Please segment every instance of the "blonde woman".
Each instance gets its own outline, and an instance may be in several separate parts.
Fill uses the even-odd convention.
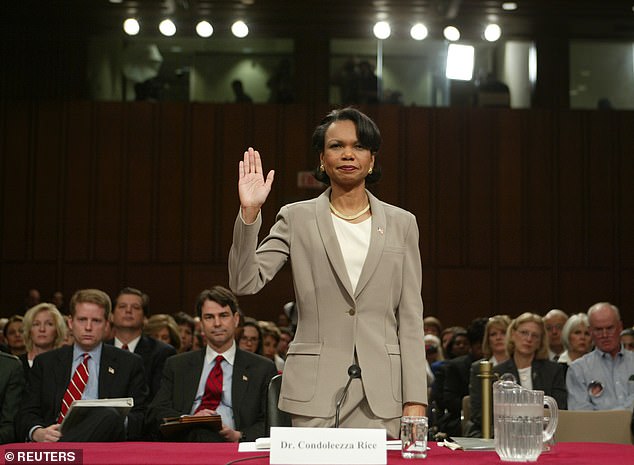
[[[155,314],[150,316],[144,326],[144,332],[146,335],[170,345],[177,351],[179,350],[181,343],[179,328],[172,316],[167,314]]]
[[[506,349],[509,355],[509,359],[493,367],[493,372],[499,377],[507,373],[513,375],[517,383],[527,389],[542,391],[556,400],[560,409],[567,409],[567,392],[565,380],[565,371],[563,365],[548,359],[548,338],[542,317],[538,314],[526,312],[513,320],[507,330],[506,337]],[[470,436],[481,436],[481,410],[478,406],[477,411],[472,410],[471,419],[473,424],[469,433]],[[481,384],[477,382],[470,385],[470,394],[476,402],[481,399]]]
[[[41,303],[33,307],[26,312],[23,322],[23,334],[26,352],[19,356],[27,373],[32,366],[34,358],[40,354],[59,347],[64,343],[67,331],[66,321],[55,305],[48,303]]]

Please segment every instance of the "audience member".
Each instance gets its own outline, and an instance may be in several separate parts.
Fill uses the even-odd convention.
[[[60,291],[58,290],[53,293],[51,297],[50,302],[51,303],[58,309],[60,313],[65,314],[67,313],[64,304],[64,294]]]
[[[374,71],[374,67],[366,60],[359,62],[358,86],[359,102],[363,104],[375,104],[379,102],[378,93],[378,78]]]
[[[151,425],[157,430],[163,418],[184,415],[206,415],[218,413],[222,418],[222,429],[218,432],[202,428],[193,428],[173,439],[178,441],[197,442],[226,442],[252,441],[265,435],[266,397],[270,380],[276,373],[275,365],[268,359],[240,349],[236,346],[235,333],[239,323],[239,310],[237,298],[228,290],[218,285],[201,293],[196,301],[196,310],[201,320],[208,344],[203,350],[182,353],[167,360],[160,389],[150,406],[148,418]],[[214,390],[211,381],[215,377],[217,386],[222,386],[222,392]]]
[[[447,344],[445,352],[446,359],[452,359],[461,356],[466,355],[470,352],[471,348],[471,342],[470,342],[467,330],[463,329],[459,329],[461,330],[456,330]]]
[[[430,334],[434,335],[439,338],[440,338],[443,330],[442,325],[439,319],[433,316],[428,316],[423,319],[424,329],[424,334]]]
[[[172,315],[177,325],[178,325],[181,345],[178,351],[180,353],[192,350],[193,344],[194,344],[195,322],[194,318],[190,315],[182,311]]]
[[[126,287],[119,292],[112,312],[111,321],[114,333],[114,338],[106,340],[108,344],[112,344],[116,347],[137,354],[142,358],[149,392],[148,402],[150,401],[159,389],[162,371],[166,359],[176,353],[176,349],[168,344],[143,334],[144,318],[149,316],[149,296],[138,289]]]
[[[607,302],[599,302],[590,307],[587,313],[591,335],[595,347],[593,351],[574,361],[568,368],[566,380],[569,396],[569,406],[571,410],[601,410],[622,409],[631,410],[634,403],[634,352],[622,348],[620,341],[620,333],[623,329],[619,311],[617,307]]]
[[[243,350],[261,355],[263,354],[263,344],[262,331],[259,325],[255,319],[247,317],[240,330],[236,332],[239,348]]]
[[[548,334],[549,346],[549,359],[556,361],[560,355],[564,350],[564,346],[561,338],[563,327],[568,318],[567,314],[561,310],[557,309],[551,309],[544,317],[545,328]]]
[[[25,311],[40,303],[41,303],[41,295],[38,289],[33,288],[28,290],[27,294],[24,300],[24,306],[23,310]]]
[[[466,333],[466,329],[461,326],[452,326],[443,329],[439,337],[440,337],[443,350],[446,358],[449,358],[448,349],[449,344],[453,338],[456,333],[459,332]]]
[[[634,351],[634,328],[627,328],[622,330],[620,334],[620,341],[624,349]]]
[[[564,372],[564,366],[548,359],[548,339],[542,316],[532,313],[524,313],[512,321],[507,331],[507,349],[510,359],[493,367],[493,372],[499,376],[510,373],[519,385],[527,389],[542,391],[556,400],[560,409],[566,409],[568,404]],[[481,405],[477,403],[481,399],[482,387],[480,382],[472,382],[470,386],[470,399],[472,399],[471,422],[472,424],[468,436],[481,436],[481,422],[482,418]]]
[[[252,103],[253,101],[251,97],[244,90],[243,84],[240,79],[233,80],[231,85],[233,90],[236,103]]]
[[[4,333],[4,329],[6,325],[8,322],[8,318],[4,317],[0,318],[0,351],[7,353],[11,353],[6,345],[6,339]]]
[[[6,353],[0,352],[0,444],[4,444],[11,443],[16,441],[15,432],[15,421],[22,397],[25,386],[25,374],[17,357]]]
[[[292,342],[294,335],[292,330],[288,327],[280,327],[280,340],[278,346],[278,355],[285,361],[286,357],[290,343]]]
[[[565,351],[559,357],[557,361],[564,364],[569,365],[575,360],[581,357],[587,353],[592,349],[592,339],[590,333],[588,318],[585,313],[581,313],[570,316],[564,325],[561,337]]]
[[[291,323],[289,316],[283,311],[282,312],[278,314],[277,321],[277,325],[281,330],[281,328],[290,327]]]
[[[293,89],[294,85],[292,74],[292,62],[287,58],[282,58],[278,64],[273,74],[267,81],[267,86],[270,90],[269,103],[279,103],[284,104],[293,103],[294,99],[294,93]]]
[[[171,315],[165,314],[152,314],[146,321],[144,325],[144,334],[172,346],[179,353],[181,343],[179,330],[175,321]]]
[[[64,346],[39,355],[35,359],[29,375],[29,381],[17,421],[18,438],[41,442],[69,441],[80,442],[98,441],[102,442],[140,439],[142,432],[147,391],[142,362],[139,357],[102,343],[111,309],[111,301],[107,294],[97,289],[78,290],[71,299],[70,306],[71,318],[70,323],[75,339],[74,346]],[[115,398],[132,397],[135,402],[125,421],[116,411],[109,409],[93,409],[78,423],[68,428],[62,436],[60,424],[73,400],[80,398],[86,399]]]
[[[62,346],[66,337],[67,328],[65,319],[56,306],[50,303],[42,303],[33,307],[27,311],[24,317],[24,325],[23,327],[26,352],[19,356],[25,370],[26,376],[33,364],[34,358],[40,354]]]
[[[20,315],[14,315],[9,318],[3,330],[4,337],[7,342],[7,347],[10,354],[18,356],[25,353],[26,349],[23,334],[23,317]]]
[[[261,325],[262,330],[263,348],[263,356],[270,359],[275,363],[278,373],[282,373],[284,366],[284,361],[278,354],[278,348],[280,340],[280,333],[279,328],[273,324],[267,324],[265,325]]]
[[[488,318],[476,318],[470,324],[466,332],[467,343],[461,345],[467,347],[468,352],[457,356],[447,361],[436,378],[434,389],[438,390],[435,399],[437,410],[442,414],[436,420],[437,430],[450,436],[462,436],[461,418],[462,398],[469,394],[470,369],[473,363],[482,358],[482,343]],[[459,332],[454,335],[456,339],[466,337]]]
[[[496,315],[489,318],[486,325],[482,348],[483,356],[495,366],[509,359],[509,355],[507,351],[506,336],[508,328],[511,323],[511,318],[507,315]]]

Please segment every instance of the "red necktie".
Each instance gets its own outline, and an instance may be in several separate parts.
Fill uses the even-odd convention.
[[[63,398],[60,413],[58,419],[58,423],[61,423],[67,413],[70,406],[74,400],[81,399],[87,383],[89,374],[88,369],[88,360],[91,356],[87,353],[84,353],[82,362],[78,365],[68,386]]]
[[[222,359],[224,359],[222,355],[218,355],[215,359],[216,363],[210,372],[205,385],[205,390],[200,405],[196,410],[196,412],[205,409],[216,410],[221,400],[223,383],[223,374],[221,366]]]
[[[129,351],[129,348],[127,344],[123,344],[121,348],[123,350]]]

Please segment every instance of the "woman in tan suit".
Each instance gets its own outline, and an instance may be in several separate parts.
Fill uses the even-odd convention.
[[[419,235],[416,219],[411,213],[381,201],[366,190],[366,182],[376,181],[381,176],[374,161],[381,142],[380,132],[372,120],[356,109],[347,108],[330,112],[313,133],[313,145],[319,155],[320,163],[316,178],[331,186],[317,198],[283,206],[268,236],[257,246],[261,219],[260,210],[270,192],[274,177],[273,170],[265,178],[259,153],[250,147],[239,165],[238,187],[241,206],[234,228],[233,244],[229,256],[230,286],[237,295],[255,294],[269,282],[287,261],[291,262],[298,317],[297,331],[287,355],[279,406],[291,414],[295,426],[333,427],[337,404],[348,379],[348,367],[356,363],[361,369],[361,377],[352,381],[340,411],[340,426],[385,428],[391,437],[398,437],[400,415],[425,415],[427,400],[421,288],[422,270],[418,243]]]

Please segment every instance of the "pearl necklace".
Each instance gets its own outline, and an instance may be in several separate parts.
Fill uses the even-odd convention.
[[[330,208],[331,211],[337,216],[345,220],[351,221],[357,219],[369,211],[370,207],[369,201],[365,208],[362,209],[362,210],[355,214],[350,215],[346,215],[340,212],[335,208],[331,202],[329,202]]]

